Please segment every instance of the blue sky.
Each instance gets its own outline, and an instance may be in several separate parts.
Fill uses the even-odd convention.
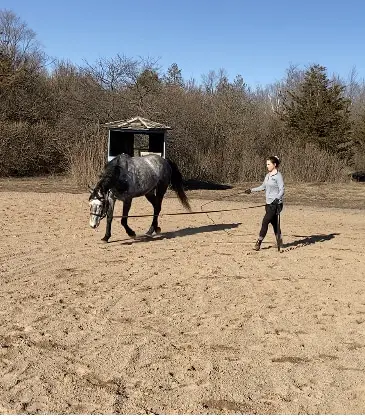
[[[365,37],[365,0],[330,1],[326,0],[179,0],[97,0],[0,0],[0,9],[11,9],[34,30],[46,53],[56,58],[63,58],[79,65],[85,59],[92,64],[99,57],[110,58],[119,53],[131,57],[150,57],[159,59],[159,64],[165,71],[171,63],[176,62],[181,69],[184,79],[194,77],[199,83],[202,74],[206,74],[211,70],[226,69],[230,78],[240,73],[250,86],[265,85],[282,79],[289,65],[294,64],[302,68],[313,63],[318,63],[327,67],[329,75],[336,74],[346,79],[354,66],[360,79],[365,78],[365,55],[364,51]]]

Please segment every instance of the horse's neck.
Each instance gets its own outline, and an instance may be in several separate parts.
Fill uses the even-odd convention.
[[[121,166],[120,168],[119,164],[115,164],[115,163],[114,159],[109,166],[106,169],[99,183],[100,188],[104,190],[106,192],[110,190],[111,188],[117,184],[120,178]]]
[[[98,188],[105,194],[109,191],[111,185],[110,182],[110,178],[103,178],[98,182],[97,187]]]

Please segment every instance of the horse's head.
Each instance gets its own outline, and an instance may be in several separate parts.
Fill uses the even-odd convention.
[[[92,190],[89,198],[90,212],[90,216],[89,225],[93,228],[97,228],[99,225],[101,220],[106,216],[107,212],[107,198],[104,192],[98,187]]]

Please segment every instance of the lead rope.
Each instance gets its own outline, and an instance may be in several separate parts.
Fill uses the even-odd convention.
[[[227,195],[224,196],[215,200],[211,200],[201,205],[201,211],[204,212],[203,209],[203,207],[209,204],[214,202],[218,202],[228,197],[239,195],[244,193],[244,191],[240,192],[239,192]],[[225,229],[222,230],[229,236],[247,236],[244,234],[239,234],[230,232]],[[212,223],[217,226],[216,222],[211,217],[208,212],[205,212],[207,216]],[[263,207],[266,205],[256,205],[258,206],[242,208],[242,210],[247,209]]]

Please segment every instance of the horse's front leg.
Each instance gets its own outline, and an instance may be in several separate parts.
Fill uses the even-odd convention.
[[[102,241],[108,242],[111,236],[111,226],[113,218],[113,216],[115,201],[114,199],[109,197],[108,200],[108,206],[106,220],[106,230],[105,235],[102,239]]]
[[[132,199],[125,199],[123,203],[123,216],[121,220],[121,224],[125,229],[125,230],[130,237],[134,237],[137,235],[136,234],[128,225],[128,214],[132,203]]]

